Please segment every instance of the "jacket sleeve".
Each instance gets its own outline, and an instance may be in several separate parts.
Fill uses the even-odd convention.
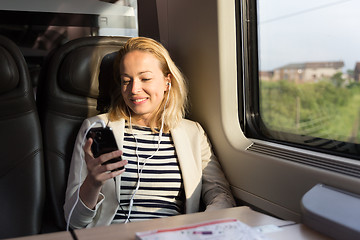
[[[88,208],[81,200],[78,195],[80,187],[87,175],[87,167],[84,158],[83,146],[85,139],[84,140],[85,133],[91,124],[89,120],[86,119],[83,123],[78,133],[75,144],[72,157],[69,173],[64,206],[64,210],[65,220],[71,228],[83,228],[93,221],[104,199],[104,195],[100,194],[98,203],[94,210]]]
[[[206,211],[214,210],[224,208],[234,207],[236,204],[232,194],[230,188],[229,184],[223,172],[220,164],[213,152],[211,144],[206,134],[200,125],[197,122],[199,130],[201,144],[202,166],[203,171],[202,176],[202,198],[206,206]]]

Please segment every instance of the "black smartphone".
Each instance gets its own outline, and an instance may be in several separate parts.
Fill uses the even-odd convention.
[[[100,155],[114,151],[118,149],[112,129],[108,127],[102,128],[104,127],[96,127],[90,129],[86,136],[88,140],[88,138],[92,138],[93,142],[91,146],[91,150],[95,158],[100,156]],[[102,164],[105,164],[114,163],[122,160],[121,157],[117,157],[109,160]],[[112,171],[124,169],[124,167],[122,167],[114,170]]]

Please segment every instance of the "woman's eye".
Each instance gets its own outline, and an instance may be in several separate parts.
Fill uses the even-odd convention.
[[[150,78],[144,78],[141,80],[146,81],[148,81],[152,79]]]
[[[123,79],[122,82],[123,85],[128,85],[130,82],[130,80],[127,80]]]

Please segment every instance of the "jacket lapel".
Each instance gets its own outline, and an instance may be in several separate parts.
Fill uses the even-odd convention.
[[[201,192],[201,169],[197,168],[195,157],[192,151],[193,148],[192,143],[192,139],[190,139],[186,133],[186,130],[181,125],[171,131],[172,136],[174,143],[180,167],[182,174],[186,200],[186,213],[192,212],[196,212],[198,210]]]
[[[113,122],[109,122],[108,126],[113,129],[114,136],[119,150],[121,150],[123,149],[124,133],[125,124],[125,120],[123,118],[118,121]]]
[[[113,129],[114,136],[119,150],[123,150],[124,135],[125,127],[125,121],[122,117],[119,121],[109,122],[108,126]],[[116,180],[118,189],[116,189],[116,194],[119,200],[120,196],[120,191],[121,175],[118,176],[116,176]]]

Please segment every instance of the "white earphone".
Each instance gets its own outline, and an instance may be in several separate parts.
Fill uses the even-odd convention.
[[[167,85],[169,86],[169,90],[168,88],[169,92],[171,88],[171,82],[167,82]]]

